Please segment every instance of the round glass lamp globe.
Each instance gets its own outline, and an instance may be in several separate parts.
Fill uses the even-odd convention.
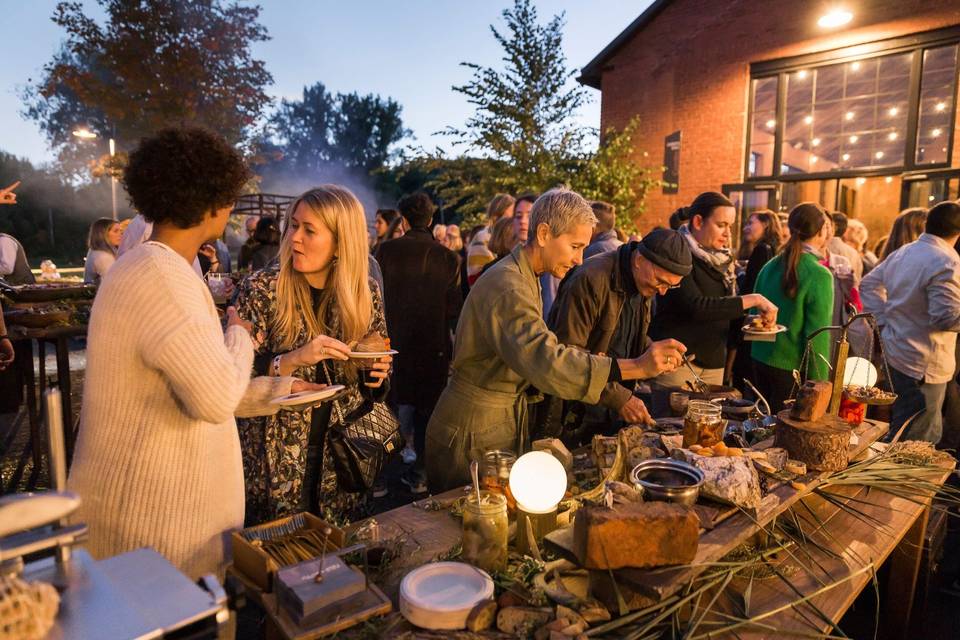
[[[871,387],[875,385],[878,379],[878,372],[875,366],[867,359],[860,357],[850,357],[846,360],[844,372],[844,386],[854,385],[858,386]]]
[[[548,513],[555,509],[564,495],[567,485],[567,475],[562,463],[549,453],[542,451],[533,451],[518,457],[511,470],[509,478],[509,487],[520,509],[528,513],[539,514]]]

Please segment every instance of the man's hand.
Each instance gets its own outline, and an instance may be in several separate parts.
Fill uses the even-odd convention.
[[[11,341],[7,338],[0,339],[0,371],[2,371],[9,367],[14,362],[15,354],[14,349]]]
[[[16,204],[17,195],[13,192],[22,182],[17,181],[3,189],[0,189],[0,205],[7,204]]]
[[[620,409],[619,413],[622,419],[628,424],[640,424],[648,426],[655,426],[656,422],[650,415],[643,401],[639,398],[635,396],[631,396],[627,403]]]
[[[663,373],[670,372],[682,365],[683,355],[686,351],[686,347],[678,341],[673,339],[666,339],[652,343],[639,359],[639,363],[645,374],[642,379],[651,379]]]

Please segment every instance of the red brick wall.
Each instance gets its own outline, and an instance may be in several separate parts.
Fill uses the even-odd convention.
[[[624,126],[634,114],[642,118],[636,145],[638,159],[644,150],[655,163],[662,162],[664,137],[677,130],[682,130],[679,194],[665,195],[658,189],[649,195],[642,230],[664,223],[671,212],[705,190],[719,190],[722,183],[743,181],[750,63],[816,52],[960,24],[960,0],[859,0],[847,3],[855,15],[847,27],[831,31],[818,28],[816,21],[823,11],[824,2],[784,0],[673,0],[640,32],[608,60],[608,69],[602,73],[601,128]],[[960,156],[960,139],[956,139],[954,166]]]

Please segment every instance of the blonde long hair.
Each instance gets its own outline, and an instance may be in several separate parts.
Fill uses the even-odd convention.
[[[341,335],[332,336],[346,343],[362,339],[367,333],[373,310],[372,296],[368,282],[368,258],[366,221],[361,203],[351,191],[339,185],[326,184],[307,191],[292,202],[286,213],[279,255],[280,268],[276,290],[277,311],[273,321],[273,329],[281,339],[281,348],[293,349],[302,329],[306,329],[308,340],[323,334],[329,335],[330,328],[324,325],[329,303],[334,300],[338,308],[341,325]],[[304,312],[313,308],[310,287],[304,275],[293,268],[292,234],[291,223],[294,212],[301,203],[309,208],[331,232],[336,246],[335,255],[321,300],[314,313]]]

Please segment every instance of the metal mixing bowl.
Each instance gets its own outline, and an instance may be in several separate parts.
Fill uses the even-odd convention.
[[[631,471],[630,480],[643,493],[646,500],[665,501],[691,506],[695,503],[704,480],[704,476],[701,470],[685,462],[671,459],[652,459],[641,462]]]

